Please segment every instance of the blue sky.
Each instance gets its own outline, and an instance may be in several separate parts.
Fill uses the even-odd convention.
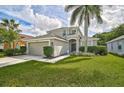
[[[26,6],[18,5],[0,5],[0,21],[3,18],[11,19],[12,18],[14,19],[21,24],[19,28],[23,30],[22,34],[23,33],[36,36],[37,35],[41,35],[46,34],[46,31],[57,28],[66,26],[70,26],[69,25],[70,14],[64,11],[64,6],[58,5],[36,5],[30,6],[24,5]],[[99,25],[100,24],[97,24],[96,20],[93,19],[89,28],[89,36],[91,36],[96,33],[111,31],[112,28],[117,26],[122,23],[124,23],[124,16],[123,18],[124,12],[124,6],[113,6],[109,7],[107,6],[103,6],[103,11],[101,17],[102,15],[103,20],[103,24]],[[83,32],[83,25],[81,31]]]
[[[12,16],[8,14],[1,11],[0,12],[0,20],[2,20],[4,18],[10,19],[14,19],[21,24],[26,26],[30,26],[32,24],[30,22],[26,22],[26,21],[15,16]]]
[[[41,5],[36,6],[36,5],[31,6],[17,5],[1,5],[0,8],[0,21],[2,18],[13,19],[14,19],[21,24],[21,29],[25,30],[22,32],[28,34],[33,34],[34,36],[34,34],[38,35],[46,33],[45,32],[45,31],[56,28],[66,26],[68,25],[68,12],[67,14],[64,10],[64,7],[63,6],[51,5],[47,5],[39,6]],[[39,21],[41,21],[45,20],[46,23],[43,22],[39,23],[41,22],[37,22],[38,21],[38,19],[40,19]],[[39,31],[34,31],[32,30],[37,30]],[[45,27],[44,29],[44,25],[46,25]],[[35,23],[35,20],[36,22],[38,23]],[[35,28],[34,26],[35,24]],[[42,27],[39,27],[40,26]]]
[[[68,15],[69,14],[65,12],[63,7],[62,6],[54,5],[32,5],[31,8],[32,9],[34,14],[36,13],[45,15],[46,16],[53,17],[51,18],[56,18],[60,19],[63,23],[65,25],[67,25],[68,21],[67,22]],[[26,23],[26,21],[20,19],[15,16],[12,16],[10,13],[14,11],[17,12],[22,11],[27,7],[23,5],[9,5],[11,6],[5,5],[6,6],[1,5],[0,8],[0,19],[5,17],[11,19],[9,18],[14,18],[14,19],[22,21]]]

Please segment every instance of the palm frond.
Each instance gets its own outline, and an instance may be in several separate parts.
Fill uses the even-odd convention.
[[[4,23],[9,24],[9,20],[5,18],[3,18],[2,21]]]
[[[95,6],[94,9],[95,15],[97,22],[101,24],[102,22],[103,24],[103,21],[101,15],[101,11],[102,11],[100,7],[102,6]]]
[[[80,6],[81,5],[65,5],[65,11],[68,12],[69,12],[76,8]]]
[[[9,24],[9,20],[5,18],[3,18],[1,24],[3,26],[8,26]]]
[[[82,8],[82,6],[79,6],[79,7],[75,9],[72,13],[71,17],[70,24],[73,25],[75,24],[77,19],[80,19],[78,17],[80,16]]]
[[[82,9],[81,14],[79,17],[78,21],[78,25],[81,26],[83,24],[83,20],[85,15],[84,16],[85,12],[84,14],[85,11],[83,10]]]
[[[2,22],[0,24],[3,26],[7,26],[7,24]]]
[[[15,28],[18,28],[20,24],[17,23],[13,25]]]
[[[18,33],[22,32],[22,30],[18,29],[14,31]]]
[[[15,23],[15,20],[14,19],[10,19],[10,20],[11,23]]]
[[[96,18],[98,23],[101,23],[99,24],[103,23],[102,17],[97,15]]]

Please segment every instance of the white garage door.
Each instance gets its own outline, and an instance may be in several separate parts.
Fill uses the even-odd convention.
[[[29,43],[29,54],[34,55],[44,56],[43,52],[43,48],[44,46],[48,46],[48,42],[33,42]]]

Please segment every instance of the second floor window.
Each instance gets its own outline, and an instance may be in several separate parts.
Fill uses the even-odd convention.
[[[63,36],[65,36],[66,35],[66,31],[63,31]]]
[[[76,32],[76,30],[72,30],[72,34],[75,34]]]

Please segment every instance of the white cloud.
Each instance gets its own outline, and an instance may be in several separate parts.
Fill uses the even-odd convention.
[[[31,9],[31,6],[26,6],[23,10],[19,11],[14,11],[12,12],[11,10],[11,15],[15,16],[24,20],[31,23],[32,25],[33,26],[29,27],[24,26],[23,28],[22,24],[20,27],[23,31],[23,33],[31,33],[31,34],[36,36],[37,35],[42,35],[46,33],[46,31],[56,28],[61,27],[62,25],[62,23],[59,19],[55,18],[51,18],[51,17],[36,13],[36,14],[33,13],[33,9]]]
[[[19,28],[20,29],[22,29],[22,33],[24,33],[28,35],[37,36],[46,34],[46,31],[43,31],[38,28],[34,28],[33,24],[32,26],[24,26],[20,25]]]
[[[47,30],[52,29],[57,27],[61,27],[62,25],[61,21],[56,18],[51,18],[47,16],[36,14],[36,19],[35,17],[36,21],[35,20],[36,24],[35,22],[36,26],[36,27],[40,28],[42,30]]]
[[[124,16],[123,18],[124,12],[124,6],[103,6],[103,11],[101,17],[102,15],[103,20],[103,24],[100,25],[96,23],[96,20],[93,20],[89,28],[89,31],[97,33],[106,32],[111,31],[111,29],[119,25],[120,24],[124,23]]]

